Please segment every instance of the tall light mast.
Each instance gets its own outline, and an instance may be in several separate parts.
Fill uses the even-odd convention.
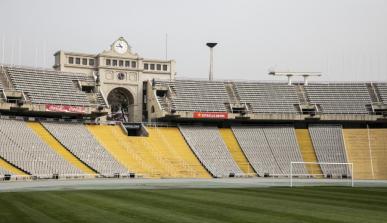
[[[216,43],[208,43],[206,44],[209,48],[210,46],[210,67],[209,80],[212,81],[213,79],[213,47],[214,47],[218,44]]]

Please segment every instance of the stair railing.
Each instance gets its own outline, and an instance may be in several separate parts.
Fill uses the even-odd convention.
[[[155,170],[151,167],[135,152],[118,133],[114,128],[114,126],[110,126],[110,128],[113,134],[118,140],[121,144],[127,151],[128,152],[135,158],[136,158],[136,162],[137,160],[141,165],[143,167],[149,172],[152,172],[152,176],[153,174],[156,178],[157,171]]]
[[[168,148],[179,161],[184,167],[188,172],[196,178],[196,175],[194,170],[183,160],[173,148],[168,142],[157,126],[155,126],[155,128],[158,134],[162,139],[165,144],[166,144]]]
[[[145,138],[141,136],[140,138],[144,145],[147,147],[148,151],[151,151],[152,155],[158,160],[163,167],[173,175],[174,174],[176,178],[176,171],[160,156],[158,154],[150,145],[146,140]]]
[[[94,133],[89,126],[86,126],[86,127],[97,140],[113,157],[129,170],[134,173],[138,173],[137,172],[134,168],[131,167],[118,156],[100,139],[96,133]]]

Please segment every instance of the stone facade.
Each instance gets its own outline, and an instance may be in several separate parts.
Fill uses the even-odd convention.
[[[175,69],[175,60],[162,60],[146,59],[141,57],[137,54],[132,53],[131,47],[124,38],[120,37],[110,46],[110,50],[97,54],[89,54],[59,51],[54,54],[55,58],[55,64],[53,68],[60,71],[83,73],[91,75],[99,73],[101,83],[100,92],[107,98],[111,91],[118,88],[126,94],[130,103],[129,107],[130,121],[137,122],[142,121],[142,111],[147,109],[145,105],[143,109],[145,95],[144,90],[145,82],[154,78],[174,79],[176,74]]]

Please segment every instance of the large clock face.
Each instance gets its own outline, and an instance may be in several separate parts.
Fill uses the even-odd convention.
[[[119,80],[123,80],[125,77],[126,76],[122,73],[119,73],[117,76],[117,77]]]
[[[121,53],[121,54],[126,52],[128,47],[127,43],[123,41],[117,41],[114,46],[114,47],[116,51],[116,52]]]

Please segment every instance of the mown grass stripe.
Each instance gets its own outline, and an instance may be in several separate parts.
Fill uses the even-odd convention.
[[[273,187],[275,188],[234,188],[212,189],[150,189],[128,190],[97,190],[20,192],[0,193],[0,222],[137,222],[367,222],[385,222],[387,218],[387,188],[358,188],[326,187],[284,188]]]

